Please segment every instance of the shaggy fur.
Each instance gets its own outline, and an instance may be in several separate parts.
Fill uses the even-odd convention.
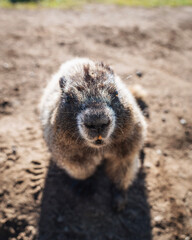
[[[40,110],[45,139],[56,163],[62,168],[71,176],[77,179],[85,179],[91,176],[103,159],[106,159],[106,172],[118,189],[126,190],[134,179],[138,168],[138,156],[143,144],[146,133],[146,124],[142,113],[129,89],[125,86],[121,80],[113,71],[109,66],[102,63],[96,63],[88,59],[82,58],[78,58],[63,64],[58,72],[53,77],[46,88],[40,104]],[[132,93],[138,95],[139,89]]]

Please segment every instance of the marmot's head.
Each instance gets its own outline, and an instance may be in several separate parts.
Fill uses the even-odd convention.
[[[114,73],[110,67],[101,63],[96,64],[87,64],[82,67],[81,71],[77,71],[69,76],[63,76],[60,80],[60,86],[62,91],[60,107],[60,119],[62,115],[65,128],[70,128],[70,134],[78,139],[83,140],[85,144],[91,147],[96,148],[102,147],[107,145],[111,142],[113,134],[116,128],[117,112],[121,111],[122,105],[119,100],[116,86]]]

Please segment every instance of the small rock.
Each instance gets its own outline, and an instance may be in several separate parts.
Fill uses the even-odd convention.
[[[140,71],[137,71],[136,74],[140,79],[143,75],[144,74]]]
[[[17,146],[12,146],[12,154],[15,155],[16,155],[17,152],[16,147]]]
[[[159,155],[163,154],[161,153],[163,152],[159,149],[155,151],[157,152],[156,153]]]
[[[15,231],[13,227],[10,227],[9,230],[10,233],[14,235],[15,233]]]
[[[188,236],[184,238],[186,239],[184,240],[190,240],[190,237]]]
[[[162,122],[166,122],[166,119],[164,118],[162,118]]]
[[[0,101],[0,107],[4,108],[9,107],[13,106],[12,105],[10,101],[4,99],[1,103]]]
[[[159,236],[163,233],[160,231],[158,231],[157,234]]]
[[[155,217],[154,216],[154,220],[157,224],[158,223],[162,222],[163,218],[163,217],[159,215]]]
[[[13,68],[12,64],[10,64],[6,62],[4,63],[2,64],[4,65],[2,65],[4,69],[9,70]]]
[[[160,166],[160,161],[158,161],[160,160],[156,161],[155,166],[158,167]]]
[[[58,42],[59,47],[60,46],[64,46],[65,44],[65,42]]]
[[[148,162],[145,162],[144,166],[147,168],[151,168],[152,166],[152,164],[151,163],[147,161]]]
[[[14,91],[18,92],[20,90],[18,89],[20,88],[16,87],[15,86]]]
[[[126,78],[127,81],[129,79],[132,78],[132,75],[128,75]]]
[[[185,119],[181,118],[183,119],[180,119],[180,123],[183,125],[185,125],[187,123]]]
[[[165,109],[167,110],[164,110],[164,114],[165,112],[166,114],[169,113],[169,110]]]
[[[171,197],[169,198],[170,202],[173,202],[171,203],[175,202],[175,198],[174,197]]]

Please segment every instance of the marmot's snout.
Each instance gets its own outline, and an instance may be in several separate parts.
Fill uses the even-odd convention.
[[[98,112],[100,113],[95,112],[97,113],[85,114],[84,119],[84,123],[85,127],[99,135],[104,133],[109,126],[111,121],[109,117],[103,112]]]
[[[113,110],[110,107],[101,105],[94,108],[93,107],[85,109],[85,110],[78,115],[78,126],[81,136],[87,141],[88,145],[92,146],[93,147],[100,147],[105,145],[109,143],[110,141],[110,137],[114,130],[115,122],[115,115]]]

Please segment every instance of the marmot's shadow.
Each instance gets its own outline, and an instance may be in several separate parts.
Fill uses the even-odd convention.
[[[136,180],[129,190],[129,196],[128,205],[122,213],[116,214],[111,209],[111,201],[110,182],[103,172],[102,168],[99,169],[96,174],[94,179],[96,187],[94,196],[84,196],[74,193],[74,182],[60,169],[51,162],[45,185],[45,186],[40,219],[39,224],[39,240],[99,240],[148,240],[152,239],[151,235],[150,216],[150,209],[147,200],[145,185],[145,174],[143,170],[140,171]]]

